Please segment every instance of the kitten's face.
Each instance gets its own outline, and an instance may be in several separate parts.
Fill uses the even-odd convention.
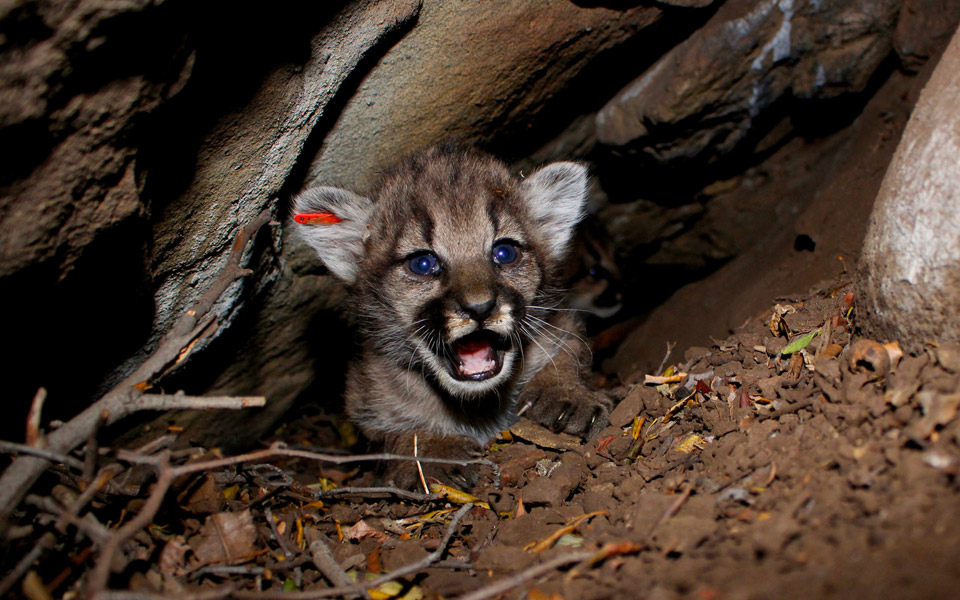
[[[388,174],[377,188],[362,230],[356,229],[361,246],[353,251],[352,279],[355,306],[368,347],[391,358],[398,364],[422,374],[455,398],[479,397],[497,390],[515,376],[526,345],[550,341],[541,307],[554,302],[549,291],[583,201],[584,169],[570,162],[549,166],[523,182],[513,179],[501,163],[479,153],[430,150],[415,156]],[[323,209],[344,212],[332,204],[305,204],[299,198],[296,211]],[[309,232],[321,234],[331,230],[320,225]],[[337,275],[337,263],[324,260]]]

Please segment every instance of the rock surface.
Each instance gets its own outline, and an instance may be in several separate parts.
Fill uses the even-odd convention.
[[[658,164],[681,163],[686,169],[711,164],[734,151],[757,130],[756,122],[764,111],[786,96],[805,99],[830,99],[842,94],[863,91],[874,72],[888,55],[892,46],[892,32],[900,5],[899,0],[815,1],[793,0],[735,0],[724,4],[706,25],[669,52],[603,107],[597,116],[597,137],[602,144]]]
[[[668,342],[684,346],[709,344],[712,338],[719,338],[745,323],[762,317],[757,313],[766,308],[763,297],[783,295],[786,302],[823,279],[854,270],[866,228],[868,217],[886,168],[894,152],[920,89],[931,70],[932,64],[917,77],[895,73],[850,126],[828,138],[809,140],[794,138],[765,161],[714,192],[704,208],[705,215],[692,226],[686,239],[669,240],[654,256],[687,256],[688,263],[695,254],[679,252],[699,243],[705,256],[715,253],[731,257],[709,275],[676,289],[669,284],[681,275],[677,263],[633,267],[642,277],[635,287],[644,297],[653,296],[655,306],[644,318],[644,322],[629,334],[604,367],[623,376],[638,369],[652,374],[662,360]],[[718,227],[730,233],[726,238],[713,235]]]
[[[599,55],[646,33],[665,13],[658,7],[641,5],[621,10],[597,6],[582,7],[570,2],[531,3],[513,0],[499,3],[426,3],[417,27],[388,53],[359,85],[356,94],[348,101],[309,168],[308,182],[365,191],[380,170],[396,161],[399,154],[449,138],[485,143],[510,137],[521,139],[554,95],[561,93]]]
[[[50,388],[50,414],[69,414],[68,398],[87,398],[140,362],[174,318],[189,307],[223,265],[237,231],[264,209],[273,208],[313,128],[344,81],[383,40],[409,26],[419,10],[420,0],[362,1],[336,12],[337,6],[306,8],[290,5],[255,19],[248,13],[223,14],[213,7],[195,11],[169,3],[84,1],[68,5],[20,2],[0,16],[6,39],[2,56],[2,133],[7,151],[16,148],[5,172],[0,210],[1,282],[18,294],[3,293],[2,311],[19,317],[8,341],[20,349],[13,369],[20,374],[14,394],[23,406],[41,384]],[[222,304],[220,329],[226,331],[249,293],[237,285]],[[261,291],[280,271],[268,267],[258,274]]]
[[[910,351],[919,352],[929,343],[960,340],[960,170],[957,165],[960,154],[960,114],[955,107],[960,90],[960,35],[955,35],[923,92],[885,177],[871,216],[860,262],[859,290],[865,330],[882,340],[898,340]]]

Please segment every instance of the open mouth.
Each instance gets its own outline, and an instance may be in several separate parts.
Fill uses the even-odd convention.
[[[452,354],[447,361],[447,369],[454,378],[467,381],[483,381],[494,377],[499,374],[503,366],[503,358],[510,346],[501,337],[489,331],[481,330],[462,337],[451,344]]]

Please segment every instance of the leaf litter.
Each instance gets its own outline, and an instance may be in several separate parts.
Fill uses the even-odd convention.
[[[293,592],[368,598],[672,598],[947,597],[960,585],[953,558],[960,552],[960,344],[933,345],[919,355],[904,355],[896,344],[856,337],[856,304],[848,283],[831,282],[753,319],[740,330],[709,348],[689,348],[679,364],[665,365],[642,385],[608,388],[619,400],[608,428],[586,443],[522,420],[487,448],[487,458],[499,465],[500,482],[484,467],[479,486],[469,490],[431,481],[429,494],[379,488],[371,466],[337,465],[290,456],[205,471],[173,480],[162,504],[146,524],[120,543],[107,579],[108,588],[150,596],[272,598]],[[83,597],[105,543],[148,506],[153,479],[120,460],[107,476],[80,477],[63,466],[57,483],[27,499],[8,535],[4,572],[9,572],[36,546],[45,550],[8,591],[11,598]],[[276,435],[288,440],[309,440],[313,448],[346,450],[354,441],[339,421],[307,406]],[[211,451],[178,449],[167,448],[173,462],[217,456]]]

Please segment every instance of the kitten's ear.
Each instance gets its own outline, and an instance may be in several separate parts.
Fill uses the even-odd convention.
[[[343,189],[330,187],[314,187],[301,192],[293,201],[294,220],[301,238],[317,251],[322,261],[333,275],[349,285],[355,282],[363,253],[367,223],[374,206],[371,200]]]
[[[571,162],[556,162],[548,165],[536,171],[523,181],[522,187],[524,196],[531,215],[539,226],[548,251],[555,260],[562,259],[566,251],[575,226],[584,215],[584,208],[587,192],[587,168],[583,165]]]

